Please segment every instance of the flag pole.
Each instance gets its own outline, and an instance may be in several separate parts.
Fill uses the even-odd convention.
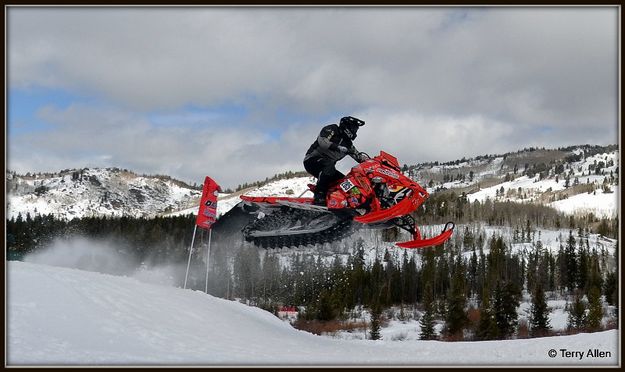
[[[206,276],[205,289],[205,293],[209,294],[208,293],[208,277],[209,269],[210,257],[211,243],[212,229],[209,230],[208,246],[207,251],[206,270]]]
[[[185,276],[184,287],[182,288],[186,289],[187,284],[187,280],[190,266],[192,252],[195,238],[197,229],[197,223],[194,227],[194,230],[191,244],[190,248],[188,262]]]

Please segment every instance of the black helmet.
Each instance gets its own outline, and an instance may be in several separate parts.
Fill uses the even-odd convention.
[[[361,120],[350,116],[344,117],[340,120],[339,126],[348,137],[352,140],[356,138],[356,134],[359,127],[364,125],[366,123]]]

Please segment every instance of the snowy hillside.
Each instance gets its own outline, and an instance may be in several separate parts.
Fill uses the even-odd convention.
[[[472,160],[444,165],[420,166],[414,171],[416,179],[424,184],[429,184],[428,192],[449,189],[454,189],[467,194],[467,199],[472,202],[490,200],[546,204],[566,214],[578,214],[593,213],[598,217],[616,218],[618,211],[618,196],[621,190],[618,184],[619,162],[618,151],[603,152],[585,157],[582,150],[574,150],[570,152],[544,151],[522,152],[518,154],[477,160]],[[448,176],[439,182],[430,182],[442,173]],[[529,162],[540,165],[533,169]],[[575,157],[566,159],[576,154],[580,160]],[[526,165],[528,170],[523,170]]]
[[[20,212],[24,218],[26,214],[51,214],[59,218],[68,219],[96,216],[113,216],[152,217],[173,211],[185,209],[198,204],[201,191],[167,177],[150,177],[137,175],[131,172],[114,168],[97,169],[70,170],[51,175],[21,176],[7,175],[7,189],[9,196],[7,203],[7,218],[17,217]]]
[[[568,215],[591,213],[598,217],[616,218],[618,211],[618,201],[620,186],[616,184],[603,185],[605,179],[610,173],[618,175],[618,152],[595,154],[570,165],[568,180],[563,176],[556,178],[553,173],[542,179],[537,174],[533,177],[519,175],[506,182],[504,177],[510,170],[502,156],[486,160],[469,160],[461,163],[448,165],[420,166],[418,171],[408,173],[426,188],[432,194],[441,190],[449,189],[456,190],[460,193],[465,192],[470,202],[490,200],[545,204]],[[249,196],[291,196],[311,196],[306,185],[316,181],[311,177],[297,177],[270,182],[260,187],[244,190],[238,193],[220,195],[218,206],[218,216],[223,215],[238,203],[242,194]],[[454,174],[461,171],[467,174],[473,171],[473,180],[441,182],[428,186],[428,181],[433,174]],[[602,174],[592,174],[598,162],[611,165],[602,167]],[[197,213],[198,207],[179,212],[179,214]]]
[[[546,204],[566,214],[583,214],[591,212],[596,216],[614,218],[618,213],[618,200],[620,189],[618,182],[619,160],[618,151],[581,147],[568,151],[544,150],[458,161],[442,165],[425,164],[411,167],[406,173],[433,193],[443,190],[455,190],[457,194],[466,193],[468,201],[495,200]],[[112,168],[98,169],[70,170],[51,175],[25,177],[7,174],[7,190],[8,194],[7,213],[8,218],[15,217],[19,214],[52,214],[60,218],[72,219],[88,216],[123,216],[146,217],[197,214],[201,191],[167,177],[143,177],[130,172]],[[260,187],[254,187],[230,194],[220,194],[218,205],[218,216],[223,215],[240,202],[239,195],[260,196],[299,196],[307,190],[307,184],[316,181],[311,177],[298,177],[270,182]]]
[[[217,206],[217,215],[222,216],[234,207],[241,202],[240,195],[254,196],[282,196],[297,197],[301,195],[304,197],[312,197],[312,193],[308,191],[308,183],[314,184],[316,180],[312,177],[295,177],[288,179],[284,179],[271,182],[259,187],[255,187],[243,190],[239,192],[230,194],[219,194]],[[200,206],[195,206],[191,208],[170,214],[171,215],[177,215],[192,214],[197,215]]]
[[[7,365],[273,365],[441,366],[509,365],[526,366],[549,365],[616,365],[620,363],[618,332],[614,330],[588,334],[532,339],[481,342],[397,341],[386,340],[380,341],[334,339],[299,331],[265,311],[235,302],[216,298],[197,291],[144,283],[136,279],[23,262],[7,262],[8,293],[7,312]]]

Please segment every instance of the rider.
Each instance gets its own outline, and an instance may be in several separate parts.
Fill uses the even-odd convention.
[[[335,166],[337,162],[349,154],[355,161],[360,162],[364,160],[351,142],[356,138],[356,134],[359,127],[364,125],[365,122],[354,117],[348,116],[340,119],[339,125],[333,124],[328,125],[323,128],[315,141],[308,150],[304,159],[304,166],[306,171],[318,179],[315,190],[313,205],[326,205],[325,199],[327,191],[331,183],[344,177],[344,174],[336,170]]]

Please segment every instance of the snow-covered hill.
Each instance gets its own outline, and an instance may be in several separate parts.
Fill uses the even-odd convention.
[[[314,184],[316,180],[312,177],[293,177],[295,178],[283,179],[269,182],[259,187],[253,187],[229,194],[223,193],[218,195],[217,212],[217,216],[222,216],[234,207],[241,202],[240,195],[254,196],[283,196],[296,197],[301,195],[304,197],[312,197],[312,193],[308,189],[307,184],[311,183]],[[177,215],[192,214],[197,215],[199,208],[197,205],[187,209],[171,213],[168,215]]]
[[[569,215],[592,213],[598,217],[615,218],[618,213],[620,185],[612,183],[604,184],[606,178],[618,176],[618,151],[597,154],[569,164],[567,176],[551,173],[542,179],[538,173],[532,177],[525,175],[510,176],[510,180],[505,182],[505,174],[512,170],[505,166],[505,160],[503,156],[477,161],[467,161],[463,163],[449,165],[421,166],[418,172],[408,172],[431,193],[447,189],[458,190],[458,194],[465,192],[470,202],[490,200],[545,204]],[[306,191],[308,183],[314,183],[313,177],[301,177],[271,182],[261,187],[249,190],[244,193],[249,196],[298,196]],[[429,177],[433,173],[459,174],[461,168],[466,175],[473,171],[473,179],[469,181],[465,176],[465,181],[453,181],[429,184]],[[219,202],[223,204],[219,209],[221,215],[234,206],[240,200],[238,195],[224,195]],[[593,173],[600,161],[605,164],[599,174]]]
[[[570,366],[615,366],[620,364],[618,331],[614,330],[588,334],[531,339],[479,342],[450,342],[410,340],[401,342],[388,340],[375,341],[334,339],[299,331],[265,311],[236,302],[216,298],[201,292],[145,283],[136,279],[23,262],[7,262],[8,291],[7,312],[7,365],[133,365],[280,366],[343,365],[382,366],[507,366],[565,365]]]
[[[522,152],[510,155],[505,155],[469,160],[442,165],[421,165],[411,172],[418,181],[428,185],[430,192],[451,189],[466,193],[469,202],[489,200],[522,202],[548,205],[566,214],[581,214],[592,213],[598,217],[616,218],[618,211],[618,196],[621,188],[618,183],[619,167],[619,157],[618,150],[595,153],[582,146],[568,151],[544,150]],[[441,175],[447,175],[441,180]]]
[[[459,194],[465,193],[469,201],[499,200],[549,205],[566,214],[585,214],[591,212],[598,217],[617,217],[620,186],[618,182],[619,168],[618,150],[579,146],[567,151],[551,150],[526,151],[507,155],[483,157],[444,164],[425,164],[409,167],[407,173],[433,193],[443,190],[455,190]],[[197,214],[201,191],[168,177],[151,177],[139,176],[131,172],[114,168],[98,169],[70,170],[51,175],[23,177],[7,173],[8,218],[15,217],[19,214],[52,214],[60,218],[77,218],[87,216],[157,216]],[[307,183],[314,183],[313,177],[294,177],[270,182],[260,187],[253,187],[236,193],[219,195],[218,216],[222,215],[239,203],[241,194],[252,196],[299,196],[307,190]]]
[[[202,192],[170,177],[148,176],[140,176],[132,172],[115,168],[99,169],[68,170],[53,174],[29,176],[17,176],[7,173],[7,189],[9,196],[7,203],[7,218],[17,217],[20,212],[24,218],[28,212],[32,215],[41,214],[51,214],[59,218],[68,219],[96,216],[113,216],[152,217],[191,207],[198,204]]]

